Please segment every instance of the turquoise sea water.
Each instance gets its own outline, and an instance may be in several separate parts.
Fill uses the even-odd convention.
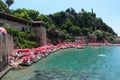
[[[61,50],[58,51],[53,53],[47,57],[39,61],[31,66],[26,68],[27,69],[19,70],[9,71],[8,74],[5,75],[2,80],[120,80],[120,47],[116,46],[110,46],[90,47],[89,48],[88,46],[83,49],[75,49],[73,48]],[[40,71],[38,78],[35,72],[36,71]]]

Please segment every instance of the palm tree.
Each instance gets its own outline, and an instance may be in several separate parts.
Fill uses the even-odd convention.
[[[5,0],[6,3],[8,7],[8,11],[9,9],[9,8],[14,2],[14,0]]]

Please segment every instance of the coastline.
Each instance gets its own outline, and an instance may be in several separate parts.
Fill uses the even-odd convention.
[[[79,46],[76,47],[76,46],[74,46],[73,45],[68,47],[64,45],[65,46],[59,47],[59,48],[55,48],[53,50],[50,51],[48,50],[48,52],[44,54],[44,56],[37,60],[37,61],[48,56],[49,55],[59,50],[61,50],[61,49],[68,49],[68,48],[77,48],[77,49],[83,49],[84,48],[84,46],[120,46],[120,44],[108,44],[108,45],[103,45],[104,44],[88,45],[88,44],[84,45],[84,46],[82,46],[82,48],[79,47]],[[16,63],[15,65],[8,66],[5,70],[3,70],[2,72],[0,72],[0,79],[11,69],[18,69],[20,63],[17,64],[17,61],[16,62],[13,62],[13,64]],[[28,67],[32,65],[29,65]],[[63,44],[62,44],[63,45]],[[18,61],[19,62],[19,61]],[[21,62],[21,61],[20,61]],[[17,64],[17,65],[16,64]]]
[[[73,77],[72,79],[78,80],[80,79],[74,79],[77,77],[73,75],[75,74],[78,75],[79,78],[84,79],[88,78],[86,79],[90,80],[89,79],[93,80],[95,79],[100,80],[104,78],[108,80],[110,80],[112,78],[113,80],[117,79],[115,77],[117,76],[112,77],[112,75],[117,75],[116,71],[115,73],[113,72],[117,69],[117,72],[119,72],[120,66],[119,68],[116,68],[120,65],[118,63],[119,61],[119,59],[115,59],[117,60],[115,62],[113,57],[113,55],[117,55],[115,57],[117,57],[118,56],[120,51],[120,47],[112,46],[95,46],[97,47],[91,46],[85,46],[85,48],[83,49],[72,48],[64,49],[60,49],[59,51],[55,52],[47,57],[40,60],[29,67],[24,68],[26,69],[18,70],[11,70],[1,79],[4,80],[35,80],[36,78],[36,73],[33,71],[40,71],[44,76],[44,74],[48,76],[45,77],[51,77],[55,78],[51,80],[56,80],[56,76],[62,77],[59,73],[59,71],[61,71],[60,73],[64,73],[66,75],[70,74],[70,76],[68,76],[68,78]],[[110,61],[114,61],[112,64],[107,64],[109,63],[111,58],[113,59]],[[109,66],[113,64],[114,64],[118,65],[116,67]],[[99,65],[105,63],[104,68]],[[109,73],[110,71],[110,70],[109,69],[113,70],[111,72],[114,74]],[[115,53],[114,52],[115,50],[119,51]],[[106,66],[110,67],[106,69]],[[116,80],[119,80],[119,76],[118,74],[118,79]],[[57,80],[62,80],[61,78]],[[101,55],[105,55],[106,56],[101,56]],[[80,76],[85,76],[83,77],[79,77]],[[43,77],[41,76],[40,76],[41,78]],[[63,78],[65,77],[63,75]],[[64,79],[64,80],[68,80],[66,79]],[[96,61],[98,62],[93,62]],[[97,66],[97,71],[96,69]],[[96,74],[93,73],[95,72]],[[104,75],[106,76],[101,76]],[[90,61],[90,65],[89,63]],[[94,64],[94,68],[93,66]],[[82,71],[83,69],[83,73]],[[109,77],[110,75],[111,77]],[[47,80],[49,80],[48,78]],[[104,72],[105,71],[107,72]],[[81,74],[78,74],[79,73]],[[87,76],[89,77],[86,77]]]

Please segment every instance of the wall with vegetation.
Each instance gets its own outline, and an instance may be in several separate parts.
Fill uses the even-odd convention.
[[[24,30],[24,29],[21,31],[18,30],[10,27],[5,27],[5,28],[9,34],[13,36],[13,39],[15,46],[13,47],[18,48],[28,48],[37,47],[38,43],[37,45],[36,39],[33,39],[37,36],[33,33],[32,34],[28,28],[28,30]]]

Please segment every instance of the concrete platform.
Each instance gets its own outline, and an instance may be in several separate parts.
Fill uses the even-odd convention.
[[[10,70],[10,66],[9,65],[6,69],[0,72],[0,79]]]

